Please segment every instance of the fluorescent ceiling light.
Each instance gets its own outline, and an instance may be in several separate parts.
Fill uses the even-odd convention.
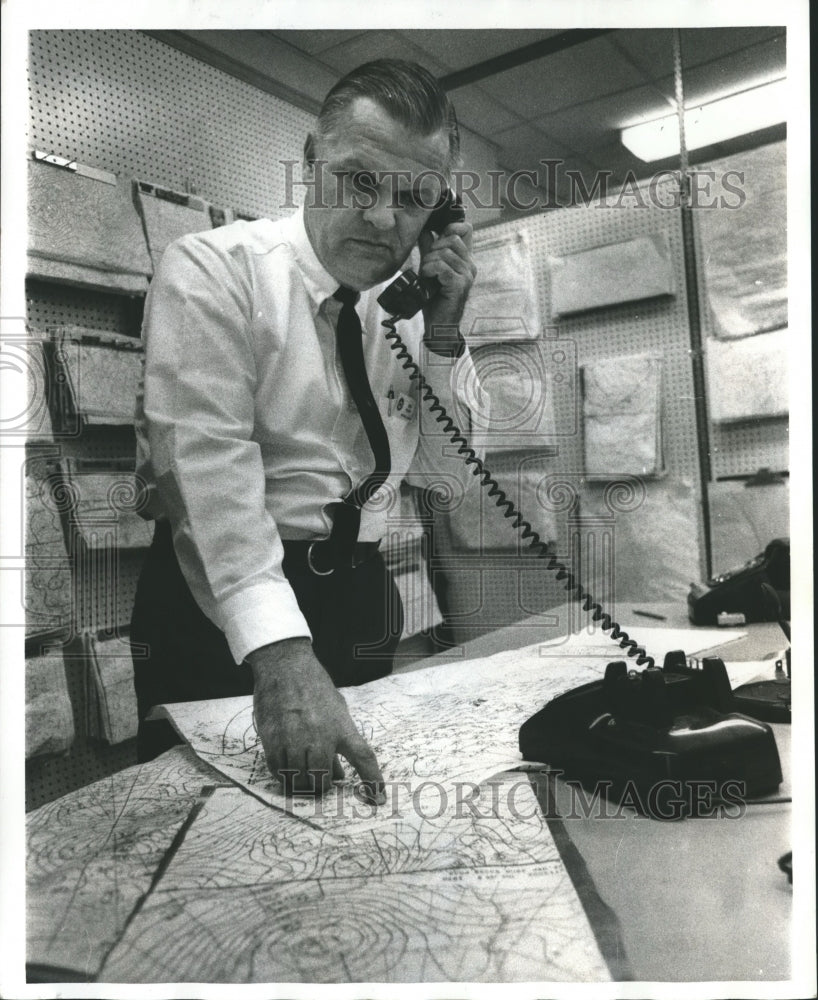
[[[688,150],[699,149],[725,140],[754,132],[786,121],[786,81],[782,79],[685,110],[685,140]],[[680,154],[678,115],[674,113],[658,119],[629,126],[621,129],[621,142],[637,157],[647,163]]]

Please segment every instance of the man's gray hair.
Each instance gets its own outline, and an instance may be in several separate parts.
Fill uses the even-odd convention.
[[[324,139],[337,130],[342,116],[356,98],[367,97],[377,103],[392,117],[403,125],[425,136],[444,129],[448,133],[449,145],[448,170],[458,164],[460,144],[458,124],[454,108],[446,93],[432,74],[419,64],[397,59],[380,59],[363,64],[340,79],[331,89],[325,98],[317,119],[316,135]],[[305,158],[309,163],[315,160],[314,139],[310,134],[305,145]]]

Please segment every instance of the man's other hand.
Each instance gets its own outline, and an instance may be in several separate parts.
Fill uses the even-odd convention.
[[[439,281],[441,288],[424,309],[424,317],[427,335],[434,338],[434,327],[456,326],[461,319],[469,293],[477,272],[472,255],[472,243],[473,233],[471,223],[457,222],[449,225],[440,236],[435,237],[428,231],[421,234],[419,245],[421,253],[420,277],[434,277]]]
[[[343,779],[344,773],[337,755],[342,754],[359,774],[366,797],[377,805],[385,802],[382,773],[372,750],[356,728],[343,697],[315,656],[308,638],[290,638],[254,650],[247,658],[254,675],[254,708],[255,724],[265,752],[267,764],[273,776],[283,781],[286,794],[322,794],[330,788],[333,780]]]

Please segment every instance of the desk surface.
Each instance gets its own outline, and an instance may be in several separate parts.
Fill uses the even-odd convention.
[[[481,657],[562,636],[578,623],[576,605],[564,604],[535,615],[516,624],[498,629],[472,639],[463,644],[425,659],[396,665],[396,671],[429,666],[452,658],[467,659]],[[760,660],[774,651],[784,648],[787,642],[777,623],[761,623],[748,626],[722,629],[724,642],[701,652],[697,655],[719,655],[737,662]],[[627,623],[628,630],[638,641],[641,629],[664,627],[696,630],[689,622],[686,609],[675,603],[626,604],[613,612],[620,622]],[[735,634],[747,633],[742,639],[732,639]],[[612,658],[616,658],[616,645],[612,643]],[[644,612],[656,617],[639,616],[636,611]]]
[[[557,805],[568,837],[585,865],[580,877],[586,877],[602,901],[616,916],[631,972],[637,981],[784,980],[790,975],[792,889],[776,863],[791,847],[790,804],[782,802],[748,806],[742,818],[687,820],[676,824],[646,819],[583,818],[572,804],[565,784],[556,782]],[[566,605],[471,640],[454,652],[468,660],[563,635],[576,608]],[[725,641],[696,655],[718,655],[730,662],[761,661],[788,644],[777,623],[765,623],[724,630]],[[618,618],[638,640],[641,628],[691,628],[685,609],[677,604],[631,604],[619,609]],[[790,797],[791,726],[773,725],[785,779],[775,799]],[[425,662],[424,666],[450,657],[446,651]],[[634,608],[660,617],[644,617],[634,614]],[[611,659],[621,658],[613,641]],[[747,634],[734,640],[736,632]]]
[[[551,828],[613,974],[645,981],[738,980],[781,980],[789,977],[792,890],[777,865],[777,858],[790,848],[790,808],[786,803],[749,805],[741,818],[663,823],[630,815],[614,819],[573,816],[565,785],[558,781],[552,790],[561,817]],[[49,970],[41,958],[33,975],[54,981],[87,978],[100,964],[140,900],[195,801],[198,787],[214,773],[181,748],[152,763],[95,784],[71,801],[59,800],[30,815],[30,838],[36,842],[38,869],[30,872],[30,895],[41,907],[29,930],[30,954],[50,955]],[[540,617],[468,642],[457,658],[475,658],[565,634],[568,607],[552,611],[545,627]],[[147,785],[166,790],[166,801],[149,832],[121,827],[116,843],[101,835],[97,848],[87,843],[94,824],[138,796]],[[728,658],[754,660],[783,647],[777,626],[750,626],[747,639],[730,644]],[[71,864],[90,870],[126,872],[131,880],[115,906],[87,879],[71,881]],[[73,954],[73,943],[60,936],[66,925],[64,913],[49,917],[47,900],[60,898],[69,892],[76,917],[87,921],[82,956]],[[645,620],[646,626],[687,624],[671,607],[647,606],[643,609],[666,615],[666,622]],[[789,771],[789,727],[776,726],[776,734],[785,774]],[[74,840],[67,849],[62,828],[60,844],[50,832],[68,817]],[[436,664],[452,657],[444,653],[421,662],[399,666],[399,671]],[[622,613],[622,621],[635,623],[641,620]]]

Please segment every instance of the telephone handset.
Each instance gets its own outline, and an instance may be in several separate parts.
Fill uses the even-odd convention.
[[[379,296],[378,302],[387,313],[402,319],[408,319],[412,317],[438,293],[440,285],[436,278],[420,278],[411,269],[407,269]],[[448,188],[430,215],[423,229],[440,235],[451,223],[465,221],[465,212],[460,199]]]

